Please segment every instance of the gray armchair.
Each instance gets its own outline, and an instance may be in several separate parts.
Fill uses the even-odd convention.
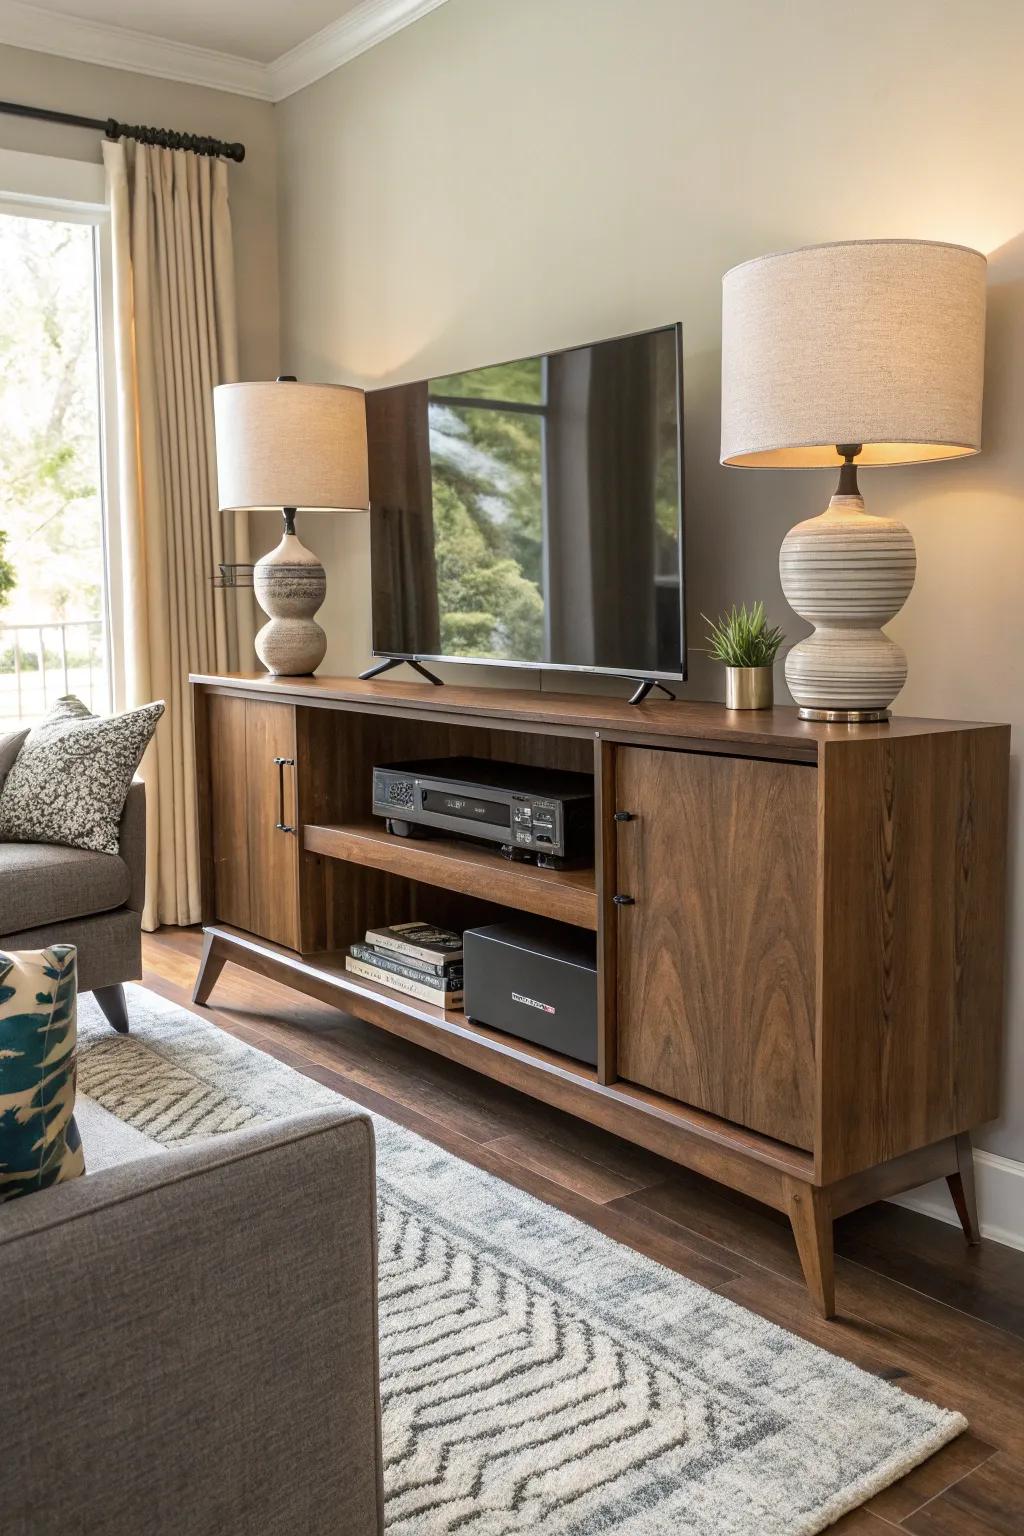
[[[0,1206],[0,1294],[3,1298],[3,1439],[0,1457],[0,1527],[7,1536],[306,1536],[377,1536],[382,1527],[373,1132],[369,1116],[345,1105],[120,1163]],[[88,1166],[102,1163],[102,1127],[92,1125],[93,1105],[80,1099],[77,1109]]]
[[[49,844],[0,842],[0,950],[35,950],[59,942],[77,946],[79,992],[92,992],[111,1025],[123,1034],[129,1030],[123,982],[141,977],[141,926],[146,870],[146,805],[144,784],[135,780],[129,792],[120,823],[118,856]]]

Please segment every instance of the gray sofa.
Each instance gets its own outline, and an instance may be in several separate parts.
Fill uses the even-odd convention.
[[[343,1106],[165,1152],[87,1100],[79,1099],[78,1117],[92,1173],[0,1207],[0,1294],[2,1301],[3,1448],[0,1457],[0,1529],[8,1536],[374,1536],[383,1529],[377,1357],[373,1126],[366,1115]]]
[[[121,817],[118,856],[55,845],[0,842],[0,950],[21,951],[43,948],[55,943],[74,944],[78,950],[78,991],[93,992],[108,1021],[122,1033],[129,1029],[123,982],[141,977],[141,926],[146,874],[146,802],[143,782],[133,782]]]

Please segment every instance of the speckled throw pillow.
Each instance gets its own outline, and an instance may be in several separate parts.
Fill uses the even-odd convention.
[[[46,842],[117,855],[119,823],[131,782],[165,707],[161,701],[112,717],[94,717],[78,699],[71,696],[60,699],[49,715],[29,733],[0,790],[0,841]]]

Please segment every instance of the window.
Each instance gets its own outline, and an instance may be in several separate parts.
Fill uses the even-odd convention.
[[[0,485],[0,731],[38,720],[62,693],[75,693],[93,710],[109,710],[116,690],[111,618],[115,542],[109,505],[103,381],[110,373],[103,360],[106,223],[100,167],[3,153],[0,166]]]

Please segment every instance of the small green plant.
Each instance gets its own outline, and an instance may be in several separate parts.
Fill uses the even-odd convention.
[[[707,626],[708,655],[729,667],[771,667],[785,636],[780,626],[768,627],[764,603],[758,600],[748,612],[745,604],[738,609],[734,607],[714,621],[701,614]]]

